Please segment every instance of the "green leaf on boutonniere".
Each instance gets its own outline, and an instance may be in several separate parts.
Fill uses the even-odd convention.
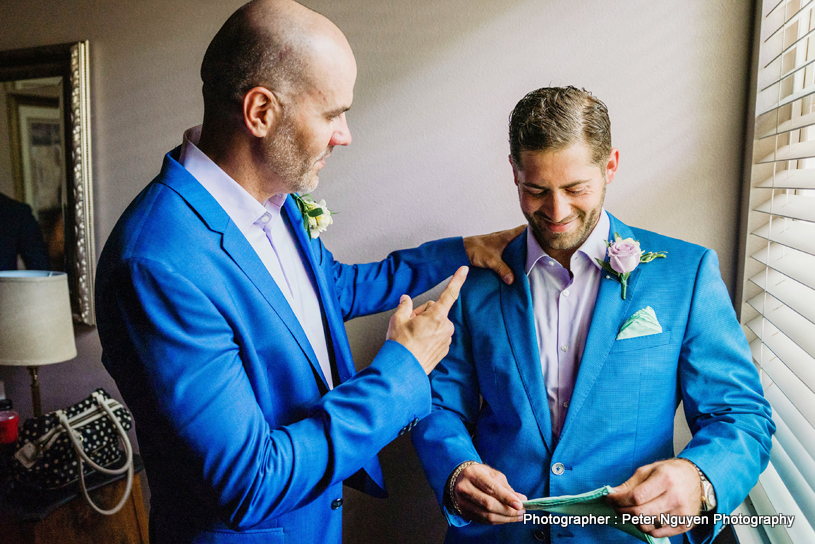
[[[603,269],[604,270],[610,274],[614,275],[616,277],[620,275],[611,267],[611,266],[609,262],[598,259],[595,259],[598,263]]]
[[[304,229],[311,239],[317,238],[321,232],[324,232],[333,221],[332,216],[333,212],[327,208],[324,200],[317,202],[309,194],[301,196],[295,193],[292,195],[302,216],[303,224]]]
[[[647,263],[652,261],[658,258],[667,258],[667,252],[648,252],[641,255],[640,262],[643,263]]]

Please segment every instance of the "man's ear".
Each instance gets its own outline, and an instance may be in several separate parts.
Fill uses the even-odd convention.
[[[619,150],[616,148],[612,148],[608,160],[605,170],[605,176],[607,184],[612,182],[616,174],[617,169],[619,164]]]
[[[518,175],[518,170],[514,162],[511,153],[508,157],[509,162],[512,168],[514,180],[515,185],[518,186],[519,182]]]
[[[271,133],[274,129],[282,113],[280,102],[272,91],[264,87],[258,86],[249,90],[244,97],[243,102],[243,115],[245,124],[250,133],[255,137],[262,138]]]

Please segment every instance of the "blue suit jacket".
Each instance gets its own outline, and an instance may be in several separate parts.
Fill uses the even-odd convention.
[[[30,206],[0,194],[0,271],[17,270],[17,258],[19,254],[28,270],[50,270],[51,267],[45,242],[38,223],[33,214]]]
[[[431,411],[429,381],[415,358],[399,343],[387,341],[370,366],[356,375],[343,320],[396,307],[400,294],[421,294],[467,262],[461,239],[449,239],[394,253],[382,262],[351,266],[337,263],[320,241],[307,238],[294,200],[288,198],[282,214],[292,227],[321,302],[329,350],[341,384],[328,393],[319,363],[297,319],[254,250],[218,203],[176,160],[177,149],[166,157],[161,173],[129,206],[113,231],[102,254],[97,273],[97,311],[104,362],[135,417],[139,441],[151,489],[151,543],[264,542],[340,542],[342,483],[365,466],[368,487],[375,490],[384,486],[376,454],[404,428]]]
[[[729,513],[744,499],[768,461],[773,424],[747,344],[722,281],[714,251],[627,226],[611,216],[610,233],[638,239],[644,251],[668,251],[667,258],[640,265],[630,276],[627,298],[622,300],[620,283],[604,274],[567,416],[558,442],[553,441],[547,396],[541,368],[528,281],[524,271],[527,231],[507,247],[504,257],[518,279],[510,286],[504,285],[493,273],[473,269],[450,316],[457,328],[449,354],[431,374],[434,411],[415,428],[412,437],[432,487],[441,503],[446,480],[457,465],[466,460],[482,461],[505,473],[512,488],[530,498],[580,493],[627,480],[639,466],[673,456],[674,413],[681,400],[694,438],[680,454],[696,463],[713,482],[721,512]],[[490,527],[474,523],[460,527],[464,521],[443,509],[451,523],[447,542],[535,542],[533,531],[547,528],[519,523]],[[551,527],[552,543],[637,542],[633,537],[608,526]],[[621,325],[635,312],[647,306],[653,307],[663,333],[615,341]],[[566,469],[558,476],[551,469],[558,462]]]

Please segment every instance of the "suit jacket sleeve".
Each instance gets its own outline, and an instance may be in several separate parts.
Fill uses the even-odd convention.
[[[416,248],[392,252],[387,258],[379,262],[363,264],[348,265],[337,262],[321,242],[317,241],[316,252],[329,280],[333,278],[336,297],[344,320],[389,310],[396,307],[402,293],[413,297],[423,293],[454,273],[458,267],[469,264],[461,237],[428,242]]]
[[[700,263],[679,362],[679,380],[686,418],[693,435],[692,440],[679,455],[692,461],[703,471],[714,487],[718,501],[717,512],[730,514],[749,492],[768,463],[772,434],[775,430],[768,402],[764,399],[761,385],[744,334],[740,327],[719,271],[718,260],[714,251],[707,250]],[[693,543],[711,540],[721,527],[718,523],[714,531],[694,531],[688,535]]]
[[[456,526],[462,526],[470,523],[445,506],[445,489],[448,478],[458,465],[469,460],[481,462],[481,458],[475,448],[468,428],[470,424],[474,425],[479,413],[480,394],[478,381],[472,355],[471,338],[462,310],[463,296],[451,308],[449,316],[456,329],[448,354],[430,375],[433,407],[430,415],[419,422],[412,432],[412,439],[431,487],[449,524]]]
[[[387,341],[370,366],[322,397],[303,420],[272,428],[263,413],[242,360],[242,346],[235,337],[235,331],[216,304],[188,278],[161,263],[142,258],[123,261],[104,282],[114,282],[115,288],[108,288],[100,317],[100,336],[104,339],[106,367],[114,368],[121,389],[141,392],[133,405],[150,407],[140,415],[167,428],[169,447],[190,462],[184,462],[216,504],[223,522],[240,531],[310,502],[326,488],[350,476],[394,438],[404,425],[430,412],[430,388],[425,373],[412,354],[397,342]]]

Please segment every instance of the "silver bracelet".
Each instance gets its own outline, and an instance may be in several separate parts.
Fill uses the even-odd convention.
[[[457,466],[450,477],[448,487],[448,497],[455,513],[462,517],[463,515],[460,509],[455,493],[455,485],[462,472],[469,466],[479,464],[477,461],[466,461]]]

